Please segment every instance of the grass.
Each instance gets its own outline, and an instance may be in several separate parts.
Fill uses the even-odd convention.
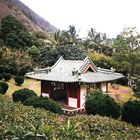
[[[17,90],[24,89],[22,88],[27,88],[33,90],[39,95],[40,95],[41,91],[40,93],[41,90],[40,85],[40,81],[35,80],[31,79],[25,79],[24,83],[20,86],[17,86],[15,83],[14,79],[12,78],[11,80],[7,82],[9,86],[8,90],[5,95],[5,97],[11,98],[12,93]]]
[[[123,86],[119,85],[119,88],[117,90],[112,88],[111,84],[109,84],[109,88],[110,96],[122,106],[122,105],[130,99],[131,99],[135,98],[133,96],[133,92],[131,88],[127,86]]]

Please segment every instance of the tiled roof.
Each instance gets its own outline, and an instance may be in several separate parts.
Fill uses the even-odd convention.
[[[34,79],[51,81],[64,82],[76,82],[93,83],[102,82],[106,81],[110,81],[118,79],[122,77],[123,77],[123,75],[119,73],[115,73],[114,71],[105,69],[97,68],[90,59],[90,58],[87,57],[83,60],[66,60],[61,57],[52,67],[48,68],[40,69],[36,70],[33,72],[27,73],[26,76]],[[96,71],[87,71],[83,73],[84,69],[90,64],[95,70]]]

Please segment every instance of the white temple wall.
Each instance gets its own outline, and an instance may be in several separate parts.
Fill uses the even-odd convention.
[[[102,82],[101,85],[101,89],[104,93],[105,92],[107,91],[106,86],[106,82]]]
[[[78,99],[74,98],[69,97],[68,100],[68,106],[77,108],[77,100]]]
[[[81,108],[85,107],[85,97],[87,89],[87,86],[85,84],[81,84],[83,85],[80,85],[80,106]]]

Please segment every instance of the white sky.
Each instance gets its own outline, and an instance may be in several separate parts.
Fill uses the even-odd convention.
[[[53,25],[62,30],[68,29],[69,24],[70,25],[75,25],[76,29],[81,31],[79,32],[80,36],[86,36],[88,31],[91,27],[95,29],[100,32],[105,33],[110,37],[114,37],[122,31],[124,27],[136,27],[139,32],[140,32],[140,0],[20,0],[24,3],[34,11],[38,14],[40,15],[48,21]]]

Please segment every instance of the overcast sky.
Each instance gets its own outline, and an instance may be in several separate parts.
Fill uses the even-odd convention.
[[[68,29],[69,24],[70,25],[75,25],[76,29],[81,31],[79,32],[81,36],[86,36],[87,32],[91,27],[95,29],[100,32],[105,33],[110,37],[114,37],[121,32],[124,27],[137,27],[137,29],[140,33],[140,0],[20,0],[24,3],[34,11],[43,17],[56,27],[63,30]]]

